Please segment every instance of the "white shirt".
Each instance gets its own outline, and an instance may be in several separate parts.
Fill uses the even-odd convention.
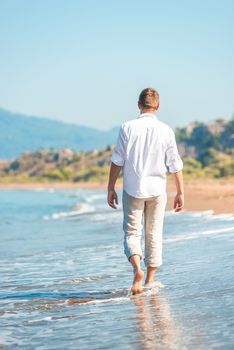
[[[155,114],[149,113],[142,113],[137,118],[125,122],[121,124],[115,148],[111,156],[111,161],[119,166],[123,166],[123,189],[130,195],[136,197],[148,197],[157,196],[166,191],[166,174],[167,170],[172,173],[180,171],[183,167],[183,163],[178,152],[175,136],[173,129],[166,124],[158,120]]]

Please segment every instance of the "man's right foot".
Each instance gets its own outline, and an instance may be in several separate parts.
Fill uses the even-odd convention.
[[[146,289],[147,288],[151,287],[154,283],[156,281],[152,280],[146,280],[144,286],[145,284]]]
[[[139,269],[135,269],[137,270],[134,270],[134,278],[133,283],[131,289],[132,293],[134,294],[141,293],[143,289],[142,286],[142,282],[144,274],[143,270]]]
[[[147,288],[153,288],[157,287],[159,288],[163,288],[164,286],[161,282],[153,280],[154,281],[148,281],[146,282],[145,280],[145,285],[143,285]]]

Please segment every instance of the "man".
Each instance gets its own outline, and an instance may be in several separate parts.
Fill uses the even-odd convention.
[[[144,273],[140,265],[142,258],[141,241],[142,221],[144,218],[145,248],[145,255],[144,262],[147,268],[147,275],[145,281],[145,287],[153,286],[155,273],[158,267],[162,265],[162,239],[164,215],[167,200],[166,185],[166,173],[168,169],[173,175],[177,191],[174,201],[174,206],[175,212],[181,211],[184,205],[183,173],[182,175],[183,163],[178,152],[174,131],[166,124],[162,122],[157,118],[156,113],[159,107],[159,95],[157,91],[151,88],[146,88],[140,94],[138,102],[138,106],[140,110],[140,114],[137,118],[125,122],[120,126],[117,142],[113,153],[111,157],[111,164],[109,176],[107,201],[110,206],[115,209],[118,202],[118,198],[115,189],[115,184],[120,172],[123,167],[123,191],[122,195],[123,213],[124,251],[126,256],[133,267],[134,277],[131,289],[133,294],[142,292],[142,282]]]

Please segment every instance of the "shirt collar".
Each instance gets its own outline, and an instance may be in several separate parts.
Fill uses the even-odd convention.
[[[138,117],[138,118],[148,116],[155,117],[153,118],[157,119],[157,116],[153,113],[145,112],[147,113],[141,113]]]

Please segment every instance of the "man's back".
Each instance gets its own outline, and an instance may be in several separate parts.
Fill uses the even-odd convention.
[[[115,149],[112,155],[111,159],[114,164],[123,166],[123,189],[129,194],[135,197],[147,197],[156,196],[166,191],[166,174],[168,166],[170,172],[175,172],[182,169],[183,165],[182,161],[178,153],[173,130],[166,124],[158,120],[155,114],[149,113],[142,113],[135,119],[129,120],[121,125]]]

